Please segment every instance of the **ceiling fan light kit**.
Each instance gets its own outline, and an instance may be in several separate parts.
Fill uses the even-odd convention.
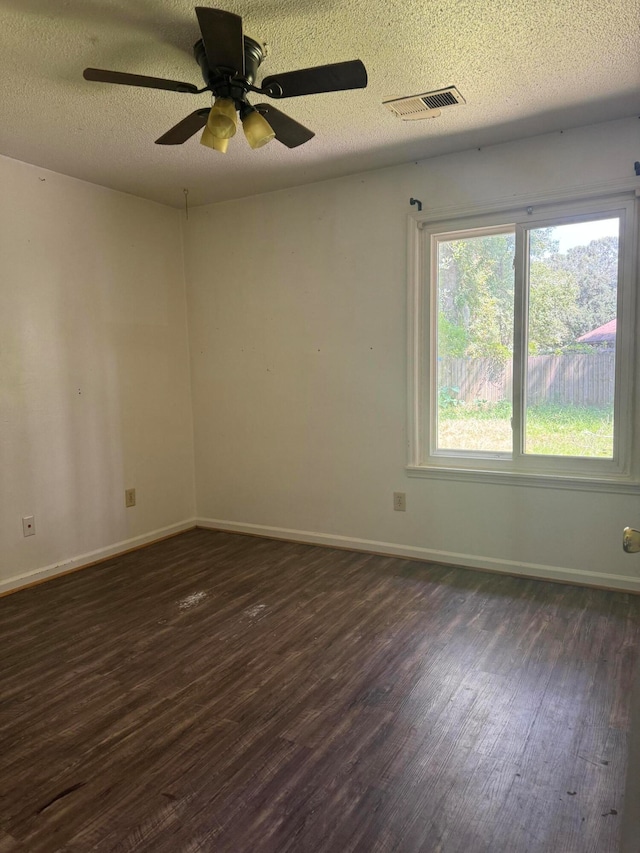
[[[254,85],[258,69],[266,54],[260,43],[243,34],[242,17],[223,10],[206,7],[195,7],[196,14],[202,37],[194,44],[194,56],[200,67],[205,86],[200,89],[189,83],[92,68],[85,69],[83,78],[93,81],[160,89],[191,94],[212,93],[215,98],[213,107],[194,111],[156,140],[156,144],[175,145],[183,143],[204,127],[200,142],[207,147],[225,154],[229,139],[236,133],[238,112],[251,149],[260,148],[275,138],[288,148],[294,148],[309,141],[314,133],[284,113],[267,103],[251,105],[246,97],[250,91],[276,99],[362,88],[367,86],[367,74],[364,64],[359,60],[329,64],[270,76],[263,79],[261,88]]]
[[[218,97],[215,102],[209,113],[206,125],[212,135],[220,139],[229,139],[235,135],[237,128],[237,115],[235,105],[232,99]]]
[[[224,154],[227,152],[229,142],[229,138],[220,138],[213,135],[206,124],[205,126],[200,139],[200,143],[206,147]]]
[[[255,109],[251,109],[245,112],[242,121],[245,136],[251,148],[256,149],[261,147],[271,141],[275,136],[275,131],[264,117]]]

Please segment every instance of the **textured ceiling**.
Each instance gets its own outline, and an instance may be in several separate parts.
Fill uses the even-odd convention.
[[[199,35],[193,6],[186,0],[0,0],[2,107],[0,126],[0,154],[174,206],[182,206],[187,186],[191,205],[239,197],[463,149],[640,113],[640,5],[637,0],[246,0],[219,0],[223,8],[243,16],[245,33],[269,46],[259,76],[348,59],[362,58],[369,72],[368,89],[275,101],[276,105],[316,132],[314,140],[292,151],[276,142],[253,152],[239,133],[224,156],[200,146],[197,136],[182,146],[155,146],[154,140],[191,110],[209,105],[211,97],[85,82],[81,71],[89,66],[202,83],[190,49]],[[439,118],[418,122],[402,122],[380,105],[383,100],[442,88],[455,84],[467,101],[465,105],[444,110]]]

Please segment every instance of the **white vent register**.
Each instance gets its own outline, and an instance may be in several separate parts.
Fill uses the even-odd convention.
[[[411,121],[434,118],[440,115],[442,109],[448,107],[466,103],[464,99],[455,86],[448,88],[412,96],[389,100],[382,102],[392,113],[404,121]]]

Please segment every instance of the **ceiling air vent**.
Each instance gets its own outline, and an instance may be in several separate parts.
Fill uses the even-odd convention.
[[[382,103],[395,115],[405,121],[410,121],[436,117],[440,115],[441,109],[459,104],[465,104],[465,100],[455,87],[448,88],[422,94],[390,100]]]

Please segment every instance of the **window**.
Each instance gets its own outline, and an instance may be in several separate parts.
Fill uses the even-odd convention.
[[[618,481],[629,480],[633,341],[634,199],[628,196],[498,213],[441,222],[419,221],[414,270],[412,366],[413,455],[409,473],[488,472],[496,475]]]

